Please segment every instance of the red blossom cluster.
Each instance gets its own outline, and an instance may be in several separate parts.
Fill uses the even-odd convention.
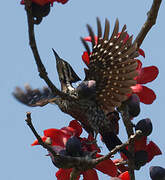
[[[145,136],[144,136],[138,140],[135,140],[134,147],[135,156],[138,152],[142,159],[144,158],[144,164],[149,163],[155,156],[163,154],[162,153],[160,149],[154,142],[150,140]],[[126,160],[127,158],[122,152],[121,154],[122,160]],[[125,168],[123,166],[118,168],[124,168],[124,171],[127,169]],[[143,157],[142,157],[144,153],[145,157]]]
[[[84,138],[80,137],[80,136],[82,132],[82,128],[80,124],[75,120],[72,120],[69,124],[69,126],[61,128],[62,129],[48,129],[44,130],[44,136],[41,137],[44,143],[48,140],[51,142],[51,145],[56,153],[58,154],[62,154],[66,156],[70,154],[67,154],[68,149],[66,148],[68,140],[70,140],[70,138],[75,137],[80,141],[83,154],[82,152],[78,155],[81,156],[90,152],[97,151],[96,158],[98,158],[102,156],[102,155],[97,152],[101,152],[100,150],[95,144],[91,143],[94,139],[90,134],[88,138],[82,137]],[[97,170],[112,177],[116,177],[121,180],[130,180],[129,174],[128,171],[128,167],[124,165],[116,166],[115,164],[127,159],[125,155],[121,153],[121,159],[117,159],[112,161],[111,159],[106,160],[96,165],[96,167],[92,169],[85,171],[83,171],[79,174],[82,175],[84,179],[89,180],[93,179],[98,180],[98,176],[96,170]],[[154,157],[161,154],[161,152],[158,146],[152,141],[147,141],[147,137],[145,136],[140,139],[135,141],[135,153],[143,151],[147,152],[147,163],[151,161]],[[69,180],[72,169],[64,169],[61,168],[56,172],[56,176],[58,180]],[[38,145],[39,145],[38,140],[35,140],[31,145],[33,146]],[[53,156],[49,151],[49,155],[51,158],[53,163],[55,161]],[[72,152],[73,150],[73,143],[70,147]],[[79,149],[75,149],[76,153],[77,152],[81,151]],[[80,177],[79,175],[78,180]],[[73,142],[76,143],[78,142]]]
[[[84,153],[91,152],[95,151],[100,152],[100,150],[96,145],[91,143],[94,139],[93,137],[89,135],[88,138],[81,138],[80,136],[82,132],[82,128],[80,124],[75,120],[72,120],[69,124],[69,126],[68,127],[64,127],[60,129],[50,129],[44,130],[44,136],[42,136],[42,140],[45,142],[49,137],[51,141],[51,145],[56,153],[60,154],[61,150],[62,152],[66,150],[66,145],[69,139],[72,137],[76,136],[79,140],[82,146],[82,150]],[[96,170],[98,170],[105,174],[106,174],[113,177],[113,176],[117,176],[117,168],[111,159],[108,159],[96,165],[95,169],[91,169],[86,171],[81,172],[81,175],[82,173],[84,179],[93,179],[97,180],[98,178]],[[69,180],[72,169],[59,169],[56,174],[57,179],[60,180]],[[35,140],[32,146],[39,145],[38,140]],[[101,157],[102,155],[98,153],[96,154],[96,158]],[[49,151],[49,154],[52,159],[52,161],[54,161],[53,157]]]

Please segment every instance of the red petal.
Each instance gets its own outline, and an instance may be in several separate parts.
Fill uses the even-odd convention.
[[[31,146],[40,145],[37,139],[31,144]],[[41,138],[44,143],[47,138],[46,136],[42,136]]]
[[[84,63],[88,66],[90,61],[88,53],[85,51],[82,56],[82,59]]]
[[[125,172],[119,175],[119,178],[122,180],[130,180],[130,176],[128,172],[128,171]]]
[[[140,55],[144,57],[145,59],[145,53],[142,49],[138,49],[140,50],[138,51]]]
[[[84,40],[87,41],[91,42],[91,36],[87,36],[89,37],[85,37]],[[97,44],[98,40],[97,36],[95,36],[95,44]]]
[[[76,134],[76,130],[71,127],[64,127],[60,129],[62,130],[61,131],[67,135],[70,135],[71,136]]]
[[[117,168],[114,163],[111,159],[107,159],[109,160],[105,160],[98,164],[97,164],[95,168],[103,173],[113,177],[116,176],[117,176]],[[96,156],[97,158],[102,156],[103,155],[96,154]]]
[[[68,135],[61,130],[57,129],[46,129],[48,130],[44,130],[44,135],[51,138],[52,142],[52,146],[56,146],[55,145],[64,147],[67,141],[70,137],[72,135],[68,134]]]
[[[76,135],[79,136],[81,135],[82,131],[82,127],[78,121],[77,120],[73,120],[69,123],[69,127],[71,127],[76,130]]]
[[[155,80],[159,72],[158,68],[155,66],[148,66],[150,67],[146,67],[142,68],[139,74],[136,79],[138,85],[139,84],[145,84],[154,80]]]
[[[141,102],[145,104],[152,104],[155,99],[156,99],[156,95],[153,90],[145,86],[139,85],[141,84],[136,84],[136,86],[132,86],[131,88],[133,92],[134,93],[138,95]]]
[[[135,152],[138,151],[143,150],[148,151],[146,150],[147,148],[147,137],[145,136],[140,139],[135,141],[134,148],[135,146]],[[122,153],[120,153],[121,156],[124,160],[129,159]],[[128,149],[128,146],[125,148]]]
[[[98,177],[96,170],[92,169],[90,169],[90,170],[82,172],[83,176],[83,180],[99,180]]]
[[[70,174],[72,171],[72,169],[64,169],[60,168],[56,173],[57,180],[70,180]],[[78,176],[77,180],[80,178]]]
[[[158,146],[152,141],[151,140],[147,146],[146,150],[148,153],[148,162],[150,162],[154,157],[155,156],[163,154],[162,153]]]
[[[136,140],[134,145],[135,147],[135,152],[138,151],[142,150],[146,150],[147,141],[147,137],[145,136],[143,137],[138,140]]]

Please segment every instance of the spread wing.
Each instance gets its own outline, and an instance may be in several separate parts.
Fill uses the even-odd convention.
[[[127,100],[127,94],[132,92],[130,87],[136,84],[136,82],[134,79],[137,75],[136,66],[137,68],[137,63],[135,57],[139,56],[138,55],[137,48],[136,44],[132,44],[132,35],[126,42],[125,39],[127,34],[126,30],[126,26],[125,24],[119,36],[119,23],[117,19],[112,34],[109,38],[109,22],[106,18],[105,23],[105,28],[103,37],[102,35],[102,30],[100,20],[97,18],[98,39],[96,44],[95,41],[95,36],[91,27],[87,24],[88,31],[91,38],[92,46],[92,53],[89,47],[85,40],[81,38],[83,44],[89,56],[90,61],[88,67],[85,72],[87,77],[84,79],[91,80],[96,80],[96,100],[100,106],[104,109],[112,112],[115,108],[120,106],[122,101]]]
[[[25,86],[25,90],[24,92],[21,88],[17,87],[16,88],[14,93],[13,94],[16,99],[20,102],[28,106],[34,107],[37,106],[43,106],[54,101],[56,96],[52,94],[49,88],[45,87],[41,90],[37,89],[33,89],[28,85]]]

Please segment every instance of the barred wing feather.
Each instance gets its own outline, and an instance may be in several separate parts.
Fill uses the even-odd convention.
[[[132,43],[132,35],[125,43],[124,40],[127,34],[126,29],[126,25],[124,25],[119,36],[119,22],[117,19],[111,36],[109,39],[109,22],[106,18],[105,23],[105,28],[103,38],[102,35],[102,30],[100,21],[97,17],[98,40],[96,45],[95,40],[95,36],[91,27],[87,24],[88,31],[91,38],[92,46],[92,53],[90,53],[90,49],[88,45],[85,40],[81,38],[82,42],[88,53],[90,61],[88,67],[85,71],[87,80],[96,80],[96,100],[101,107],[106,110],[110,112],[121,105],[121,102],[127,99],[127,94],[132,92],[130,87],[136,84],[136,82],[134,79],[137,75],[136,66],[137,68],[137,62],[135,58],[138,56],[137,45]]]

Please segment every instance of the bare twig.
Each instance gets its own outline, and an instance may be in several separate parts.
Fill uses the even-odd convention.
[[[130,136],[128,140],[124,143],[120,145],[117,146],[106,155],[99,158],[95,159],[96,163],[97,164],[103,161],[104,160],[105,160],[109,159],[112,155],[117,153],[118,152],[122,149],[129,145],[129,144],[133,142],[140,137],[141,137],[142,132],[139,130],[135,132],[135,134]]]
[[[115,163],[116,166],[124,165],[128,165],[128,160],[122,160],[121,158],[121,162]]]
[[[147,16],[148,16],[146,21],[142,27],[139,33],[134,41],[134,45],[136,43],[138,48],[140,47],[147,34],[152,27],[152,26],[156,24],[156,21],[158,13],[162,0],[153,0],[153,2],[151,8],[147,14]],[[121,112],[124,124],[125,125],[128,136],[129,138],[133,133],[134,135],[133,128],[132,124],[129,118],[127,107],[128,106],[124,106],[126,107],[125,111]],[[134,167],[134,162],[133,158],[129,158],[128,163],[129,172],[131,179],[131,180],[135,180],[134,169],[131,167]],[[128,150],[132,153],[130,154],[134,155],[134,147],[133,143],[128,145]]]
[[[30,112],[27,112],[26,117],[27,115],[27,119],[25,120],[27,123],[27,124],[30,128],[37,139],[40,145],[46,149],[53,154],[53,156],[57,157],[56,156],[56,153],[55,152],[52,148],[52,147],[42,141],[41,137],[39,136],[32,123],[31,114]]]
[[[57,89],[56,87],[49,78],[47,74],[46,70],[41,60],[37,47],[35,38],[34,27],[34,21],[32,13],[31,2],[31,0],[25,0],[25,9],[27,13],[28,26],[29,38],[29,43],[32,50],[37,67],[38,68],[39,76],[44,80],[51,90],[55,95],[59,95],[61,98],[71,100],[69,99],[73,99],[73,97]]]
[[[137,46],[140,47],[147,34],[152,27],[154,25],[155,25],[157,17],[161,2],[163,1],[161,0],[153,0],[153,2],[151,8],[147,14],[147,16],[148,16],[146,21],[142,27],[139,33],[134,41],[134,43],[137,43]]]

